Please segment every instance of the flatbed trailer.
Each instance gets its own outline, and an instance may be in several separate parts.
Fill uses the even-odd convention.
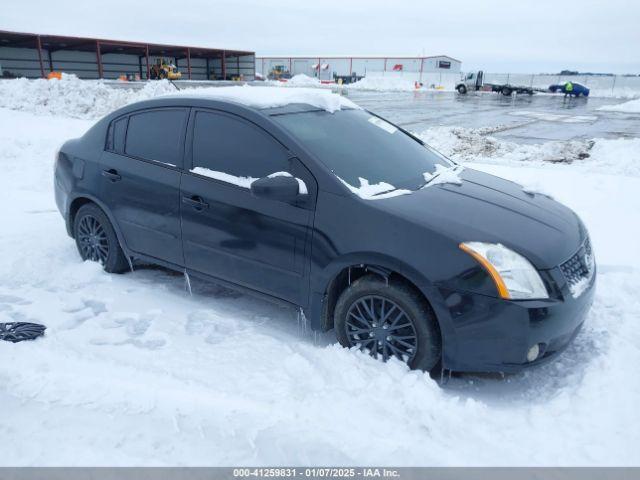
[[[534,89],[530,87],[513,85],[506,83],[508,84],[484,84],[484,88],[480,90],[487,91],[498,92],[504,94],[502,95],[508,96],[515,92],[517,94],[524,94],[533,95]]]
[[[461,94],[465,94],[469,91],[488,91],[501,93],[506,96],[510,96],[512,93],[533,95],[534,92],[539,90],[532,87],[519,85],[514,85],[507,83],[502,84],[490,83],[484,83],[483,71],[468,73],[463,80],[456,85],[456,90]]]

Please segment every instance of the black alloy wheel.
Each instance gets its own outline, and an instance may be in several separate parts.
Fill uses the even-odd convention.
[[[409,368],[431,371],[441,359],[441,336],[438,321],[428,301],[419,290],[402,279],[385,279],[377,275],[368,274],[357,279],[340,294],[333,313],[333,320],[337,338],[341,345],[348,348],[356,348],[368,352],[372,357],[384,361],[396,359],[408,364]]]
[[[82,259],[100,263],[108,273],[122,273],[131,267],[121,247],[114,229],[107,215],[95,203],[88,203],[80,207],[73,220],[73,231],[79,253]]]
[[[109,245],[107,235],[103,227],[97,219],[91,215],[84,215],[79,222],[77,232],[77,239],[81,252],[82,259],[99,262],[104,265],[108,257],[109,251]]]
[[[348,317],[346,321],[346,333],[350,344],[367,351],[375,358],[381,358],[384,362],[393,356],[408,364],[416,356],[418,338],[413,322],[401,307],[394,302],[384,297],[375,295],[369,295],[359,299],[352,304],[348,312]]]

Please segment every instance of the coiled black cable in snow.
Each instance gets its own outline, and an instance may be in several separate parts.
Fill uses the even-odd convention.
[[[10,323],[0,323],[0,340],[8,341],[14,343],[23,341],[32,340],[44,335],[46,328],[46,326],[39,324],[24,322],[14,322]]]

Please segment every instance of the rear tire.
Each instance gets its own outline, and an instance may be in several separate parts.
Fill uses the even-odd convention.
[[[129,263],[120,245],[116,234],[106,214],[96,205],[91,202],[82,206],[78,211],[74,219],[73,231],[79,253],[83,260],[95,261],[101,263],[105,271],[111,273],[121,273],[129,269]]]
[[[386,281],[377,276],[368,275],[358,279],[341,294],[336,305],[334,314],[337,339],[342,346],[349,348],[358,346],[375,358],[380,358],[384,361],[393,356],[408,364],[409,368],[430,371],[437,365],[441,356],[441,338],[436,318],[428,302],[410,286],[400,282]]]
[[[510,96],[512,93],[512,89],[508,87],[503,87],[501,93],[505,96]]]

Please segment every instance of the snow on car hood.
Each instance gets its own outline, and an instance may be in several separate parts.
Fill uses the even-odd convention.
[[[280,107],[292,104],[307,104],[333,113],[344,108],[361,108],[350,100],[340,95],[324,90],[309,88],[295,88],[287,89],[276,87],[265,87],[259,86],[255,87],[244,85],[245,86],[217,87],[190,89],[171,94],[172,97],[186,95],[192,97],[205,97],[210,99],[236,102],[249,107],[261,109]]]
[[[375,202],[375,205],[409,221],[439,232],[457,241],[480,241],[501,243],[526,256],[537,267],[543,269],[554,268],[576,252],[585,234],[579,219],[572,210],[545,195],[528,193],[518,184],[465,167],[460,176],[460,184],[448,183],[418,190],[409,195],[405,195],[382,202]]]

